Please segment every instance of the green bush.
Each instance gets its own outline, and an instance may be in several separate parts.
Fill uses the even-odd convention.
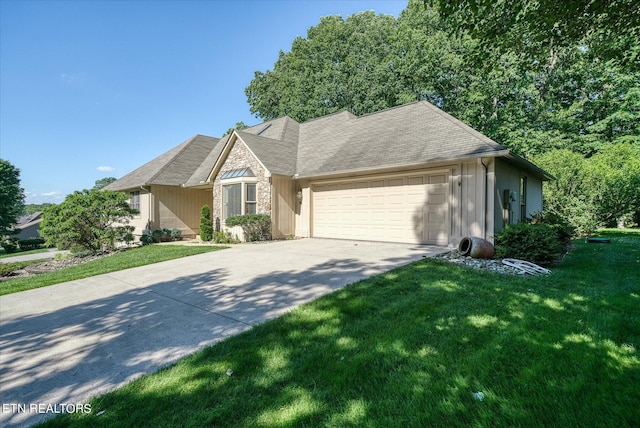
[[[528,222],[532,224],[545,224],[550,226],[556,233],[562,245],[566,247],[570,245],[571,239],[577,236],[577,229],[565,219],[554,213],[544,213],[536,212]]]
[[[544,266],[549,266],[559,258],[565,249],[557,233],[552,226],[545,224],[533,224],[521,222],[516,224],[506,226],[495,238],[496,256],[499,258],[512,258],[524,260]]]
[[[33,250],[41,248],[42,245],[44,245],[45,241],[43,238],[34,238],[30,239],[18,240],[18,246],[19,246],[21,250],[26,251]]]
[[[2,247],[8,255],[9,254],[13,253],[18,250],[18,245],[14,242],[10,240],[7,240],[1,244]]]
[[[210,209],[208,205],[204,205],[201,209],[200,228],[200,237],[202,241],[211,241],[213,238],[213,226],[211,217],[211,213]]]
[[[154,243],[155,241],[152,235],[145,233],[144,232],[140,238],[140,242],[141,242],[143,246],[146,245],[148,245]]]
[[[232,236],[230,232],[224,231],[216,231],[214,234],[214,242],[217,243],[227,244],[232,243],[236,243],[240,242],[236,238]]]
[[[12,275],[14,271],[15,271],[21,268],[23,266],[19,263],[0,263],[0,277],[7,277]]]
[[[242,227],[246,241],[250,242],[255,241],[263,241],[271,239],[271,220],[269,215],[265,214],[252,214],[248,215],[243,215],[230,217],[226,219],[226,225],[230,227],[237,226]]]

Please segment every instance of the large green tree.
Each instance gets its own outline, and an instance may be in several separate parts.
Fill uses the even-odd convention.
[[[265,72],[256,71],[254,78],[245,90],[252,112],[267,120],[287,115],[298,121],[304,121],[343,110],[348,110],[355,114],[360,115],[403,103],[392,66],[387,60],[391,52],[390,39],[396,28],[396,19],[389,15],[378,15],[370,11],[349,16],[346,20],[338,16],[324,16],[318,25],[309,29],[306,38],[299,37],[294,40],[290,52],[281,51],[273,69]]]
[[[433,7],[446,19],[452,32],[463,31],[482,41],[486,49],[508,50],[516,52],[525,52],[531,56],[545,55],[551,63],[558,49],[585,43],[604,60],[614,60],[629,69],[639,70],[640,58],[640,3],[636,0],[538,0],[518,1],[496,0],[423,0],[425,7]]]
[[[12,232],[12,228],[16,223],[23,210],[24,204],[24,191],[20,185],[20,171],[7,160],[0,159],[0,238]]]
[[[128,242],[133,239],[132,234],[134,228],[128,224],[132,217],[137,212],[129,207],[129,194],[105,190],[84,190],[68,195],[61,204],[50,207],[44,212],[40,230],[40,235],[45,238],[48,244],[56,246],[61,249],[70,249],[75,252],[83,250],[94,252],[115,249],[117,242]]]

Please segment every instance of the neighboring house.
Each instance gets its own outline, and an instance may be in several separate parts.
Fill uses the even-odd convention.
[[[185,236],[196,235],[200,205],[211,205],[215,228],[225,228],[225,218],[239,214],[266,213],[271,215],[274,238],[291,236],[336,238],[446,245],[456,245],[464,236],[479,236],[493,242],[494,236],[507,224],[516,222],[542,209],[542,182],[551,178],[549,174],[429,103],[421,101],[358,117],[345,111],[300,123],[286,116],[242,130],[236,130],[221,139],[197,136],[108,186],[107,189],[133,191],[132,201],[140,201],[142,221],[156,228],[181,226]],[[188,156],[182,154],[199,140],[208,142]],[[181,208],[181,215],[174,209],[161,208],[170,194],[174,206]],[[170,175],[176,179],[157,183],[162,175]],[[145,202],[154,207],[145,211],[142,206]]]
[[[42,212],[38,211],[32,214],[20,217],[16,225],[15,224],[15,229],[19,229],[19,233],[11,236],[21,240],[25,239],[39,238],[40,223],[42,222]]]

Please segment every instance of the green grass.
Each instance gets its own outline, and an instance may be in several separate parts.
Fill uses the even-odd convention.
[[[169,260],[218,250],[226,247],[201,245],[197,246],[169,245],[149,245],[116,253],[110,256],[75,266],[33,276],[15,278],[0,283],[0,295],[8,294],[51,285],[97,275]]]
[[[126,426],[181,427],[224,426],[258,427],[321,426],[421,427],[428,426],[500,427],[523,426],[601,426],[620,427],[637,425],[640,413],[640,233],[603,232],[613,240],[611,244],[587,244],[581,239],[549,277],[535,278],[507,276],[471,270],[428,259],[364,280],[303,306],[286,315],[198,352],[174,365],[91,401],[92,414],[65,415],[47,422],[45,426],[115,427]],[[476,392],[482,392],[484,400],[473,398]]]

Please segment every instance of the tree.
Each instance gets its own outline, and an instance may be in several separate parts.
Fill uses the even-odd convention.
[[[407,102],[400,96],[392,65],[386,61],[391,51],[390,38],[395,30],[396,19],[389,15],[378,15],[370,11],[349,16],[346,20],[339,16],[324,16],[318,25],[309,29],[306,38],[299,37],[294,40],[290,52],[286,53],[281,51],[273,69],[265,72],[256,71],[254,78],[245,90],[252,112],[263,119],[268,120],[287,115],[298,121],[304,121],[343,110],[347,110],[357,115],[373,112]]]
[[[95,184],[92,190],[100,190],[107,186],[108,185],[118,180],[114,177],[106,177],[95,181]]]
[[[229,134],[235,130],[240,130],[248,128],[250,126],[246,125],[243,121],[237,121],[234,128],[230,128],[226,131],[224,135],[228,135]]]
[[[525,52],[536,56],[543,52],[551,62],[558,48],[575,46],[588,40],[589,48],[606,60],[612,59],[631,69],[637,70],[640,63],[640,3],[636,0],[567,0],[563,1],[549,0],[511,1],[479,0],[424,0],[425,7],[434,7],[448,22],[452,31],[465,31],[481,41],[485,47],[502,51]]]
[[[125,193],[105,190],[84,190],[68,195],[61,204],[50,207],[44,212],[40,230],[41,236],[45,238],[48,244],[56,246],[61,249],[70,249],[74,251],[86,250],[94,253],[103,250],[114,250],[117,242],[130,242],[133,238],[132,233],[135,227],[127,225],[137,211],[130,208],[129,203],[129,195]]]
[[[201,206],[200,231],[200,237],[202,241],[211,241],[213,237],[213,228],[211,214],[210,209],[208,205]]]
[[[18,218],[23,211],[24,203],[24,191],[20,186],[20,171],[9,162],[0,158],[0,237],[13,233],[12,227],[17,223]]]
[[[640,145],[622,142],[607,147],[601,152],[587,159],[584,155],[565,149],[550,151],[534,158],[534,162],[554,175],[557,179],[546,183],[543,189],[544,211],[557,215],[567,220],[581,233],[589,233],[598,227],[606,226],[610,227],[619,224],[631,223],[634,216],[640,209]]]

